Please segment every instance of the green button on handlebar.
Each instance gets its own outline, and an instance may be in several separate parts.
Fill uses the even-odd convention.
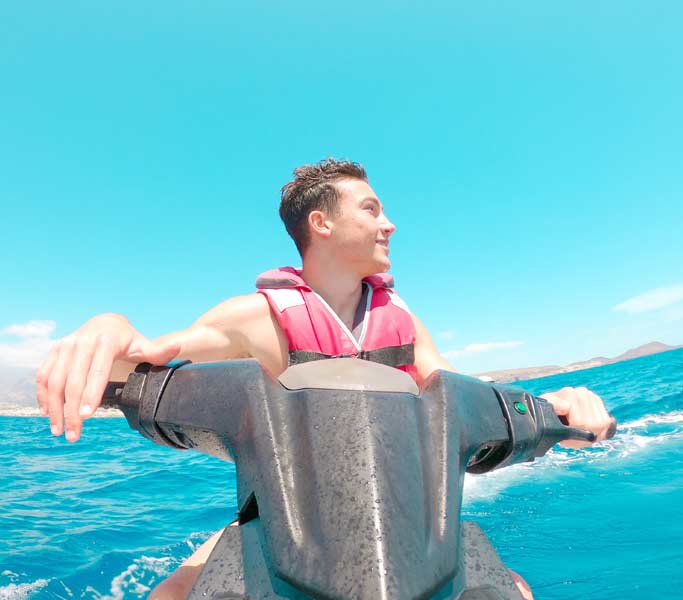
[[[527,408],[525,404],[521,402],[517,401],[513,405],[516,411],[521,414],[526,414],[527,410]]]

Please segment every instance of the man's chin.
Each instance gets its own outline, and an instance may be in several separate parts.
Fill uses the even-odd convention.
[[[391,267],[391,263],[389,259],[385,257],[385,259],[378,261],[374,264],[373,270],[371,274],[384,273],[389,271]]]
[[[364,261],[361,263],[357,263],[357,272],[360,277],[366,277],[377,274],[388,272],[391,266],[391,262],[387,256],[383,256],[381,257],[373,257],[373,259],[369,261]]]

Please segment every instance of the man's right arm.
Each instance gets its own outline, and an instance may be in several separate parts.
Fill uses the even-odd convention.
[[[271,316],[267,301],[260,293],[230,299],[209,310],[189,328],[165,335],[155,340],[150,340],[137,331],[125,317],[111,313],[96,316],[74,332],[56,343],[38,371],[36,380],[38,402],[41,412],[50,417],[51,432],[60,436],[65,430],[68,441],[76,441],[80,436],[83,419],[91,416],[99,405],[107,383],[111,380],[124,381],[137,363],[144,362],[161,365],[175,358],[189,359],[198,362],[253,356],[252,338],[257,341],[265,335],[278,336],[272,329]]]

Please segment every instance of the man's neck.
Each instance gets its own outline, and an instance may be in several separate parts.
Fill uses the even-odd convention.
[[[352,324],[357,308],[362,296],[362,278],[357,275],[334,264],[327,263],[324,267],[314,261],[306,261],[302,271],[302,277],[311,288],[320,295],[342,320],[346,325]]]

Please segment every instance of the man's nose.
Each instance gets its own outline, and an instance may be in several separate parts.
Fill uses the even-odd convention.
[[[381,228],[384,234],[388,237],[393,234],[396,229],[396,227],[388,218],[383,212],[381,218]]]

